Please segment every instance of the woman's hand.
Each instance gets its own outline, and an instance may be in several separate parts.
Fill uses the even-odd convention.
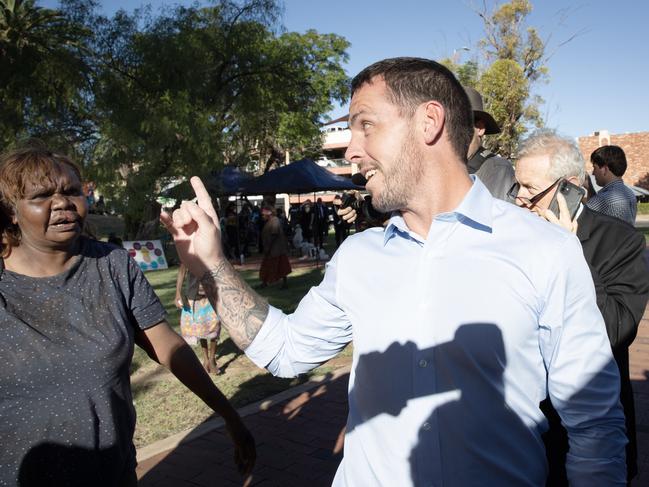
[[[240,473],[244,476],[248,477],[251,473],[256,460],[256,452],[255,441],[252,435],[244,425],[240,418],[237,417],[226,422],[226,429],[234,444],[234,460]],[[247,478],[244,485],[248,480]]]

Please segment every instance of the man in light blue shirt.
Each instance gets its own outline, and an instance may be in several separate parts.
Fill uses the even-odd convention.
[[[271,307],[248,287],[221,254],[216,215],[200,180],[192,179],[199,203],[184,202],[172,217],[163,214],[162,221],[172,233],[183,262],[198,276],[231,336],[255,363],[283,377],[308,371],[336,355],[349,341],[354,341],[345,454],[334,480],[334,486],[389,486],[544,485],[548,470],[541,435],[547,425],[538,403],[548,395],[569,431],[571,449],[567,465],[570,481],[577,486],[625,485],[624,419],[619,402],[619,378],[601,316],[597,308],[592,280],[576,237],[510,204],[494,199],[480,181],[467,175],[466,156],[473,129],[472,111],[463,88],[446,68],[432,61],[415,58],[386,59],[365,69],[353,80],[350,119],[352,139],[345,158],[358,164],[377,211],[395,212],[385,229],[374,228],[348,238],[329,262],[323,282],[308,293],[291,316]]]

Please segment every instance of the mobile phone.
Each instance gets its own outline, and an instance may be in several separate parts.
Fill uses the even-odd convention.
[[[550,203],[549,208],[558,218],[560,216],[559,207],[557,199],[557,194],[561,193],[564,197],[566,201],[570,217],[570,220],[573,220],[578,210],[580,204],[587,191],[583,188],[573,184],[563,178],[558,184],[557,190],[554,195]]]

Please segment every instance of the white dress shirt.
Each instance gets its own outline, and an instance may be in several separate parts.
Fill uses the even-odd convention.
[[[624,418],[619,402],[619,376],[596,300],[594,286],[577,237],[527,211],[493,198],[477,178],[457,210],[436,216],[425,240],[409,231],[401,215],[393,216],[386,228],[373,228],[348,238],[329,262],[322,284],[311,289],[293,314],[287,315],[271,307],[266,321],[246,353],[257,364],[282,377],[306,372],[336,355],[350,341],[355,342],[349,386],[349,412],[343,460],[334,479],[334,486],[470,486],[544,486],[547,467],[541,433],[548,427],[538,405],[548,394],[568,430],[571,442],[567,468],[570,481],[577,486],[626,485]]]

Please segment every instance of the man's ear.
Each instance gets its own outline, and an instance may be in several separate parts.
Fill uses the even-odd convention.
[[[581,181],[575,176],[572,176],[565,178],[567,181],[577,186],[583,186],[583,181]]]
[[[437,141],[442,133],[445,122],[445,109],[439,102],[432,100],[425,103],[423,108],[424,122],[424,140],[427,145],[431,145]]]
[[[486,131],[486,126],[485,122],[481,119],[475,119],[474,124],[475,131],[479,137],[483,137]]]

